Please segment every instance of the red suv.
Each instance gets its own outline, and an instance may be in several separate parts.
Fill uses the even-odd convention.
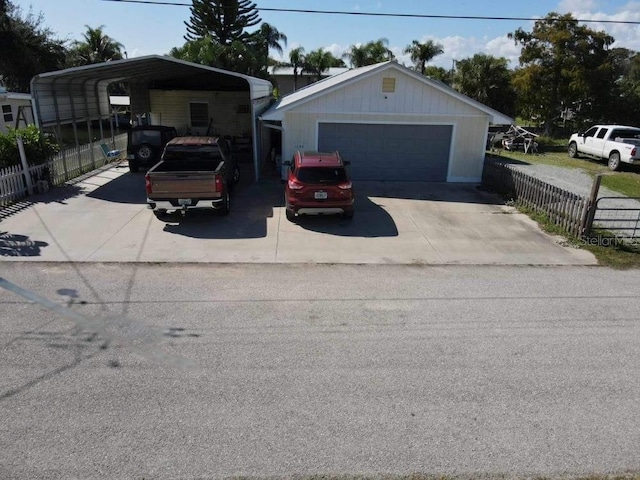
[[[319,152],[303,152],[297,151],[290,162],[283,162],[290,167],[285,193],[287,219],[292,220],[298,215],[312,215],[341,214],[345,218],[352,219],[354,212],[354,200],[352,184],[345,168],[350,162],[343,161],[338,152],[325,153]]]

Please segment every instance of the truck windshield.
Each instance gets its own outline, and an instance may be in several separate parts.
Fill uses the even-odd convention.
[[[296,172],[296,176],[300,182],[314,184],[339,184],[347,181],[346,173],[344,168],[340,167],[328,168],[330,167],[307,167],[305,168],[301,168]]]
[[[198,145],[199,146],[181,146],[177,147],[173,146],[166,149],[163,156],[163,160],[169,161],[202,160],[212,160],[219,161],[223,159],[219,146],[211,145],[202,146]]]

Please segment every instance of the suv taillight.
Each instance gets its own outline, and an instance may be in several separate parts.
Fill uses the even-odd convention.
[[[151,194],[152,192],[152,186],[149,175],[145,175],[145,187],[147,195]]]
[[[637,149],[634,147],[631,152],[631,156],[634,157],[635,157],[636,153],[637,153]]]
[[[344,183],[337,185],[339,189],[344,190],[348,190],[352,188],[352,182],[348,182]]]
[[[294,190],[299,190],[305,187],[301,184],[296,182],[295,180],[290,180],[289,179],[288,184],[289,189]]]

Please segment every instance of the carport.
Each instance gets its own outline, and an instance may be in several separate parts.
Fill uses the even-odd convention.
[[[114,137],[114,126],[109,100],[108,85],[117,82],[128,82],[130,89],[130,102],[132,119],[146,117],[147,123],[174,126],[180,134],[212,134],[230,137],[238,143],[251,148],[256,180],[260,171],[259,130],[256,126],[258,117],[271,103],[273,88],[270,81],[164,56],[154,55],[71,68],[34,76],[31,83],[32,101],[36,124],[40,128],[52,127],[60,129],[64,125],[72,124],[76,145],[80,144],[78,129],[86,129],[90,139],[97,135],[93,130],[92,121],[98,121],[100,138]],[[103,120],[109,120],[110,130],[105,136]]]

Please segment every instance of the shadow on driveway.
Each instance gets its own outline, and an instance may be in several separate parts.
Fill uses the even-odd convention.
[[[138,204],[146,204],[146,196],[144,174],[128,172],[110,181],[104,185],[89,193],[87,197],[115,203]]]
[[[35,257],[41,255],[41,249],[48,246],[48,243],[41,241],[36,241],[30,240],[28,236],[24,235],[18,235],[0,231],[0,256],[9,257]]]

